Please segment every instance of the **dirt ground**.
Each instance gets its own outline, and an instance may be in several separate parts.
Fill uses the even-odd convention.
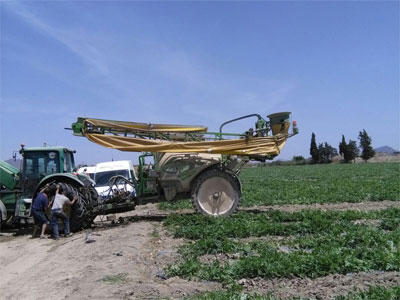
[[[29,234],[13,236],[11,232],[3,233],[0,237],[0,299],[14,300],[27,299],[158,299],[162,297],[178,298],[199,292],[220,288],[220,284],[208,282],[191,282],[178,278],[171,278],[165,279],[164,267],[175,260],[177,256],[177,249],[182,240],[174,239],[163,230],[161,223],[150,219],[127,223],[105,228],[99,227],[92,229],[91,236],[96,242],[86,243],[86,232],[78,233],[69,238],[63,238],[57,241],[50,239],[31,239]],[[145,207],[132,214],[147,215],[149,210]]]
[[[28,299],[140,299],[179,298],[200,292],[223,288],[219,283],[190,281],[179,278],[165,278],[164,268],[178,258],[177,249],[184,241],[172,238],[162,227],[162,220],[169,212],[160,211],[153,205],[147,205],[129,213],[116,215],[117,224],[113,225],[101,218],[97,218],[95,227],[90,231],[77,233],[69,238],[63,238],[57,241],[53,240],[30,239],[30,230],[24,234],[15,236],[15,232],[11,230],[3,232],[0,236],[0,299],[14,300]],[[247,290],[264,293],[273,292],[280,297],[302,296],[317,299],[330,299],[335,296],[347,293],[355,288],[364,288],[376,284],[391,286],[400,282],[400,274],[396,272],[374,272],[331,276],[314,280],[297,278],[268,280],[262,279],[245,279],[237,281]],[[264,207],[260,210],[277,209],[293,211],[306,208],[325,209],[349,209],[366,210],[400,206],[400,202],[386,201],[382,202],[368,202],[363,204],[345,203],[334,205],[311,205]],[[86,243],[86,237],[89,232],[96,242]],[[179,213],[193,213],[190,209]]]
[[[340,211],[351,210],[362,211],[381,210],[394,207],[396,208],[400,208],[400,201],[392,201],[387,200],[383,201],[369,201],[357,203],[347,203],[349,202],[341,203],[312,204],[297,204],[287,205],[265,206],[245,207],[238,209],[243,211],[258,212],[264,212],[270,210],[277,210],[289,212],[295,212],[307,209],[324,210],[322,211],[333,210]]]

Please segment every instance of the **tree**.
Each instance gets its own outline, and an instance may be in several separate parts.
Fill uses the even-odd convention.
[[[293,156],[292,161],[294,164],[298,165],[302,165],[306,164],[306,161],[304,157],[302,156]]]
[[[344,135],[342,135],[342,140],[340,144],[339,145],[339,151],[340,155],[343,155],[344,161],[347,163],[354,160],[359,154],[359,150],[357,146],[356,141],[349,140],[349,143],[346,143],[346,141]]]
[[[359,150],[357,146],[356,141],[349,140],[349,143],[345,145],[343,154],[345,162],[347,163],[354,160],[359,154]]]
[[[320,157],[316,142],[315,134],[313,132],[312,134],[310,150],[310,155],[312,156],[312,160],[314,163],[318,163],[320,159]]]
[[[296,162],[300,162],[305,160],[306,159],[302,156],[293,156],[292,160]]]
[[[339,145],[339,153],[342,157],[343,156],[346,149],[347,143],[346,143],[344,135],[342,135],[342,141]]]
[[[324,143],[319,144],[318,150],[319,154],[319,162],[324,163],[329,163],[332,161],[332,157],[338,155],[337,149],[333,147],[326,142]]]
[[[375,152],[372,147],[371,144],[372,140],[371,139],[367,133],[365,129],[363,129],[363,131],[359,133],[360,147],[362,149],[361,156],[364,159],[362,160],[369,161],[367,160],[375,156]]]

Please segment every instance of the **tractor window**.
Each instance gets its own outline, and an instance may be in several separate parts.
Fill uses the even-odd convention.
[[[53,160],[48,160],[46,166],[46,170],[45,174],[50,174],[59,172],[59,167],[57,163]]]
[[[73,171],[73,167],[74,167],[72,162],[71,155],[72,155],[71,152],[64,152],[64,172],[71,172]]]
[[[59,157],[58,152],[54,151],[34,151],[30,152],[24,152],[24,160],[23,171],[27,178],[39,178],[50,174],[59,172],[60,169],[59,164]]]
[[[39,157],[41,158],[38,158],[38,166],[39,174],[44,174],[45,172],[45,161],[43,157]]]
[[[25,175],[28,177],[34,177],[34,170],[33,163],[33,159],[25,159],[24,163],[25,161],[24,167]]]

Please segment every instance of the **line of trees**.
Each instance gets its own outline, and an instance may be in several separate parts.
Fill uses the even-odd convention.
[[[364,128],[362,132],[361,130],[358,137],[360,146],[358,147],[356,141],[351,140],[347,143],[343,134],[342,136],[342,140],[339,145],[339,152],[333,147],[326,142],[321,143],[317,146],[315,134],[312,133],[310,149],[310,154],[312,158],[312,163],[327,163],[331,162],[333,157],[338,155],[342,156],[346,163],[353,161],[360,155],[360,147],[361,149],[361,156],[365,162],[376,155],[371,145],[372,141]]]

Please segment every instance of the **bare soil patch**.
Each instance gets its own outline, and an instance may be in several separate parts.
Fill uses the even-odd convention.
[[[359,273],[352,273],[344,275],[335,274],[315,279],[303,278],[299,278],[287,279],[287,278],[267,280],[263,279],[242,279],[237,282],[248,291],[263,293],[272,293],[281,298],[301,297],[305,297],[313,299],[330,299],[342,295],[346,295],[356,289],[361,290],[366,290],[371,286],[378,285],[388,287],[398,286],[400,279],[400,272],[361,272]]]
[[[349,210],[367,211],[376,210],[381,210],[393,207],[396,208],[400,208],[400,201],[385,200],[383,201],[368,201],[356,203],[347,202],[339,203],[313,204],[298,204],[276,205],[245,207],[239,207],[238,211],[244,211],[258,213],[258,212],[262,213],[271,210],[276,210],[288,212],[297,212],[303,210],[325,210],[323,211],[332,210],[342,211]],[[195,214],[194,209],[164,210],[159,210],[156,204],[149,204],[144,206],[140,206],[137,210],[121,214],[116,214],[114,218],[115,222],[133,221],[142,220],[155,220],[160,221],[172,214]],[[100,224],[101,223],[105,224],[109,223],[106,216],[98,216],[95,221]]]
[[[276,205],[264,206],[246,207],[240,208],[241,211],[260,212],[264,212],[270,210],[277,210],[289,212],[295,212],[307,209],[308,210],[335,210],[339,211],[352,210],[362,211],[381,210],[394,207],[399,209],[400,205],[400,201],[394,201],[386,200],[384,201],[371,201],[356,203],[351,203],[347,202],[341,203],[312,204],[300,204]]]
[[[164,269],[168,264],[174,262],[177,258],[177,249],[183,240],[171,238],[163,229],[160,222],[150,221],[139,221],[108,228],[96,228],[91,232],[94,243],[86,243],[86,231],[76,234],[69,238],[64,238],[57,241],[51,240],[31,239],[29,235],[11,237],[8,235],[0,237],[4,242],[0,243],[0,299],[100,299],[158,299],[162,297],[171,297],[176,298],[200,292],[221,288],[220,284],[209,282],[196,282],[175,278],[166,279]]]

